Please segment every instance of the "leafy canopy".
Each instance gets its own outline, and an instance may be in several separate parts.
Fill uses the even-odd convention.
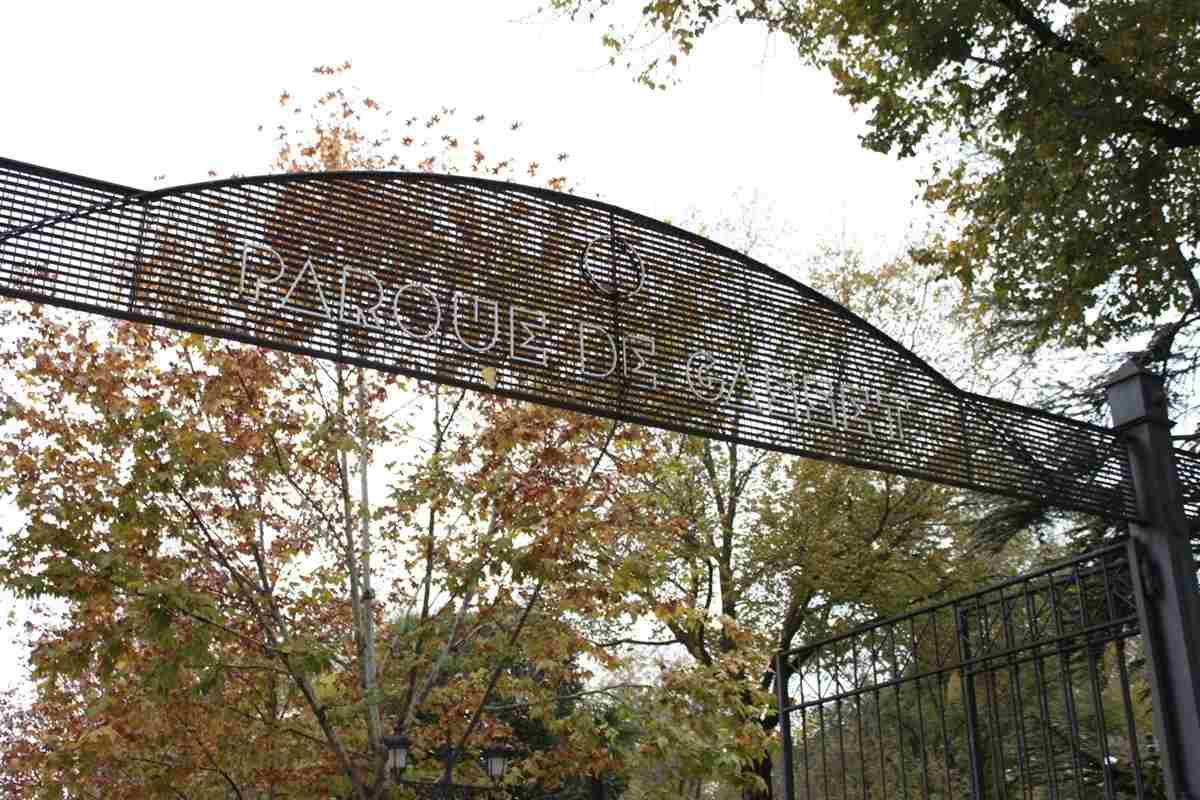
[[[927,149],[933,159],[924,197],[949,212],[947,228],[920,250],[924,258],[956,276],[1020,330],[1019,343],[1030,350],[1045,344],[1095,346],[1157,328],[1160,334],[1144,358],[1165,361],[1178,332],[1195,321],[1200,307],[1200,285],[1195,278],[1200,216],[1200,4],[1186,0],[654,0],[643,6],[635,27],[627,30],[611,23],[603,39],[615,60],[626,59],[644,84],[660,88],[675,79],[682,61],[716,25],[731,18],[786,37],[806,60],[829,71],[839,93],[870,113],[861,141],[871,149],[906,157]],[[572,16],[594,17],[611,4],[605,0],[552,0],[551,7]],[[645,62],[632,61],[646,35],[657,35],[658,47]]]

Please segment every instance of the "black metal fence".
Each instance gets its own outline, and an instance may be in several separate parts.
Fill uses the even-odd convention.
[[[944,603],[866,626],[803,648],[778,655],[785,800],[886,800],[890,798],[1152,798],[1165,796],[1153,738],[1149,686],[1143,679],[1142,652],[1130,544],[1123,542]]]

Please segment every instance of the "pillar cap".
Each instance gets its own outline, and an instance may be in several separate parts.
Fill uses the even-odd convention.
[[[1145,375],[1157,379],[1161,379],[1158,375],[1152,371],[1147,369],[1132,358],[1125,361],[1121,366],[1108,376],[1102,379],[1099,384],[1099,388],[1106,388],[1139,375]]]
[[[1101,386],[1105,389],[1114,426],[1119,429],[1146,421],[1170,424],[1167,415],[1166,394],[1162,377],[1130,359],[1102,382]]]

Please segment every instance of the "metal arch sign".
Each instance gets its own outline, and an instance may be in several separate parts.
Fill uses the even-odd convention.
[[[1125,480],[1125,453],[1112,431],[961,391],[885,334],[807,286],[720,245],[629,211],[579,197],[503,182],[419,173],[330,173],[242,178],[146,192],[0,158],[0,295],[192,331],[644,424],[1123,518],[1136,514]],[[1200,465],[1180,454],[1181,474],[1200,475]]]

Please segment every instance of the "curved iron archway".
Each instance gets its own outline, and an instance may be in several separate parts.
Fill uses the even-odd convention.
[[[1112,430],[961,391],[915,355],[861,318],[784,274],[701,237],[608,204],[518,184],[421,173],[333,173],[251,177],[144,191],[0,158],[0,295],[167,326],[659,427],[1128,519],[1138,514],[1126,480],[1126,454]],[[1176,453],[1187,485],[1200,486],[1200,460]],[[1200,498],[1190,491],[1189,513],[1200,517]]]

